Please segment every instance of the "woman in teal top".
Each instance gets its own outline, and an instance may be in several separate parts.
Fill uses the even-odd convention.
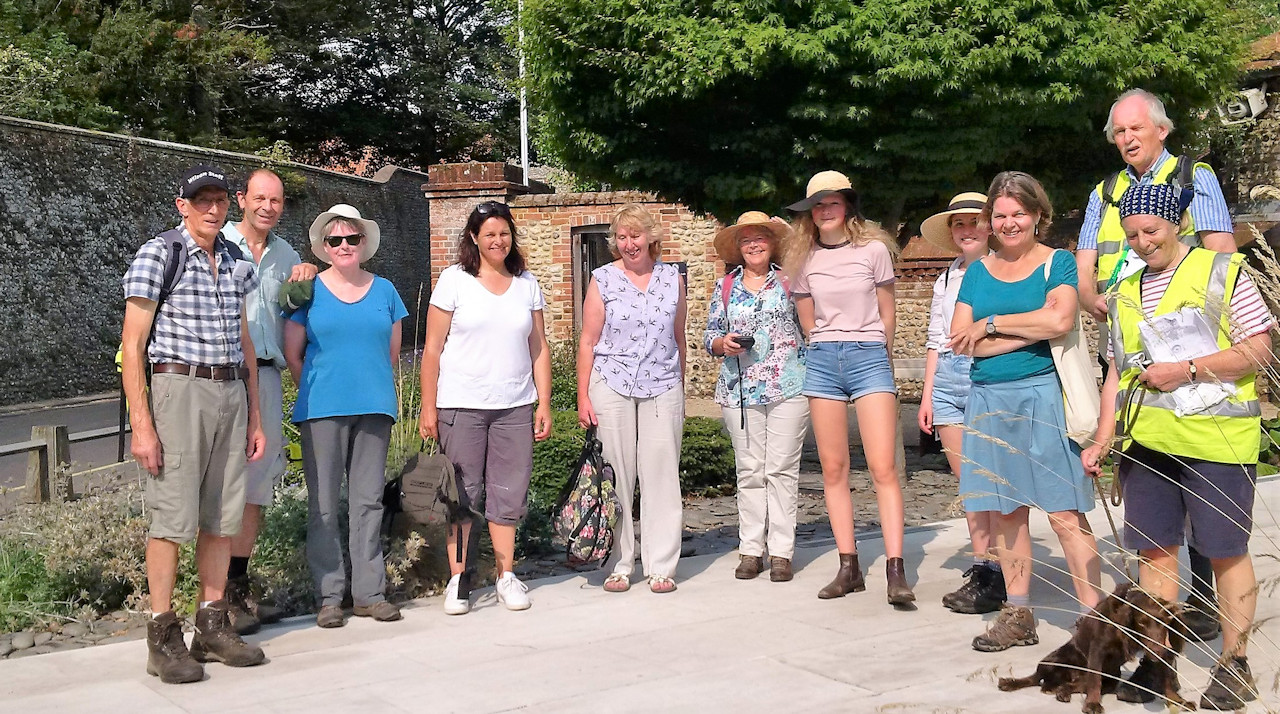
[[[1031,507],[1045,511],[1061,543],[1080,603],[1087,611],[1099,603],[1100,560],[1085,513],[1094,502],[1075,445],[1067,437],[1064,403],[1048,340],[1073,330],[1078,309],[1076,266],[1072,254],[1040,244],[1039,237],[1051,223],[1052,207],[1041,184],[1022,172],[1002,172],[992,182],[983,215],[993,230],[992,254],[972,264],[965,275],[956,304],[949,345],[953,351],[974,356],[971,374],[973,385],[966,408],[960,487],[966,511],[995,511],[995,531],[1002,540],[999,556],[1007,593],[1007,602],[986,633],[973,639],[973,648],[986,652],[1039,642],[1029,602],[1032,562],[1028,520]]]
[[[312,250],[320,260],[332,265],[316,277],[313,302],[291,314],[285,328],[285,358],[299,391],[291,420],[299,425],[309,506],[307,557],[321,606],[316,621],[322,627],[340,627],[345,623],[341,606],[347,586],[339,528],[339,494],[344,476],[348,479],[351,571],[351,590],[355,615],[387,621],[400,619],[399,609],[384,598],[386,579],[380,536],[385,468],[391,428],[398,413],[392,362],[399,357],[402,320],[408,313],[392,283],[359,267],[378,250],[379,225],[363,218],[355,208],[340,203],[314,220],[310,232]]]

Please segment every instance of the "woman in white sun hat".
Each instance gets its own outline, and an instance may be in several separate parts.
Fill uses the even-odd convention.
[[[796,235],[784,264],[794,280],[793,288],[800,322],[809,338],[803,392],[809,399],[811,418],[823,473],[825,498],[839,554],[839,569],[835,579],[817,594],[825,600],[867,588],[857,557],[853,506],[849,486],[848,404],[854,403],[862,444],[876,494],[886,554],[887,599],[895,608],[914,609],[915,596],[906,579],[902,553],[904,533],[904,502],[895,464],[897,412],[896,388],[890,356],[896,323],[893,262],[898,246],[884,229],[860,216],[858,195],[845,175],[833,170],[816,174],[807,184],[807,197],[787,208],[795,215]]]
[[[351,589],[355,615],[382,621],[400,620],[399,609],[385,599],[386,576],[380,537],[384,475],[391,428],[398,413],[393,367],[401,346],[401,321],[408,311],[392,283],[360,267],[376,253],[381,235],[377,222],[363,218],[355,207],[339,203],[316,218],[309,231],[312,252],[330,267],[317,274],[312,301],[291,314],[285,325],[285,358],[298,390],[292,419],[300,429],[309,507],[307,555],[320,606],[316,623],[322,627],[340,627],[345,623],[341,606],[347,586],[339,528],[339,495],[344,475],[349,486]]]
[[[977,192],[965,192],[952,198],[946,209],[927,218],[921,225],[921,237],[936,247],[950,253],[960,253],[934,283],[927,343],[927,359],[918,424],[923,432],[937,435],[943,445],[953,474],[960,475],[964,412],[971,386],[970,373],[972,357],[951,351],[947,345],[959,290],[968,267],[989,252],[990,227],[980,216],[988,196]],[[990,511],[967,512],[966,519],[974,555],[973,565],[966,570],[964,586],[943,596],[943,605],[956,612],[974,614],[998,611],[1005,599],[1004,582],[998,561],[986,556],[992,538],[992,515]]]
[[[792,232],[788,225],[752,210],[718,233],[713,244],[720,258],[734,269],[717,282],[710,304],[704,347],[714,356],[724,357],[715,390],[735,451],[739,516],[740,560],[734,576],[740,579],[753,579],[764,569],[763,556],[767,544],[771,581],[791,581],[801,450],[808,423],[808,403],[802,393],[804,374],[804,343],[788,281],[775,261],[783,254]]]

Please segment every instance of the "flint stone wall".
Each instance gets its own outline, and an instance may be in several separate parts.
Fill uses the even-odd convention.
[[[317,262],[306,243],[306,229],[317,214],[336,203],[351,203],[382,226],[381,248],[366,267],[394,282],[411,315],[403,324],[405,345],[414,340],[419,286],[428,280],[429,242],[428,204],[421,195],[425,174],[387,166],[371,180],[287,162],[268,162],[260,157],[0,117],[0,282],[0,405],[102,392],[119,386],[113,360],[120,337],[124,300],[119,280],[141,243],[180,222],[174,203],[177,177],[188,165],[205,161],[225,168],[237,183],[253,169],[268,165],[281,175],[286,187],[286,208],[278,231],[308,262]],[[229,220],[240,219],[233,200]]]

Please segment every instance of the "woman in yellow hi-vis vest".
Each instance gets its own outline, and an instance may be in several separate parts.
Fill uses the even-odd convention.
[[[1104,385],[1097,444],[1081,454],[1086,470],[1096,475],[1107,446],[1119,435],[1117,475],[1126,495],[1124,542],[1141,555],[1140,585],[1172,603],[1178,595],[1177,554],[1189,522],[1188,542],[1211,559],[1216,580],[1224,649],[1200,704],[1205,709],[1234,710],[1257,697],[1245,655],[1246,637],[1256,609],[1256,580],[1248,551],[1260,430],[1260,411],[1255,388],[1255,372],[1270,361],[1272,319],[1256,287],[1242,270],[1243,256],[1190,247],[1177,240],[1183,215],[1179,191],[1164,185],[1134,185],[1120,199],[1120,215],[1130,249],[1139,253],[1148,267],[1122,281],[1110,302],[1111,369]],[[1116,690],[1122,701],[1151,701],[1172,671],[1156,657],[1144,657],[1133,677]]]

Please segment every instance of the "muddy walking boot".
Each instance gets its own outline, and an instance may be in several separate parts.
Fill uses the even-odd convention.
[[[840,553],[839,558],[839,570],[834,580],[818,592],[819,599],[829,599],[841,597],[851,592],[863,592],[866,588],[864,577],[860,569],[857,553],[848,554]]]
[[[1246,657],[1226,657],[1213,667],[1210,684],[1203,693],[1200,705],[1202,709],[1218,711],[1231,711],[1245,708],[1248,702],[1256,701],[1257,695],[1253,678]]]
[[[231,626],[228,603],[224,600],[220,600],[200,609],[196,615],[196,633],[192,641],[191,656],[198,662],[218,661],[233,667],[246,667],[260,664],[265,661],[265,655],[260,648],[244,642]]]
[[[965,614],[979,614],[998,611],[1006,599],[1006,593],[1002,571],[983,565],[976,564],[964,573],[968,579],[961,588],[943,597],[943,605],[955,612]]]
[[[915,609],[914,602],[916,598],[906,579],[904,562],[901,557],[887,559],[886,565],[887,595],[888,602],[896,608],[905,609]]]
[[[249,601],[250,594],[248,576],[243,576],[227,580],[224,598],[228,606],[228,615],[232,626],[239,635],[246,635],[253,634],[261,629],[261,622]]]
[[[172,610],[156,616],[148,622],[147,631],[148,660],[146,670],[148,674],[159,677],[164,683],[171,684],[189,683],[201,680],[204,674],[203,667],[192,658],[184,640],[181,621]]]
[[[1120,701],[1132,703],[1148,703],[1154,701],[1157,696],[1164,696],[1167,681],[1170,676],[1177,677],[1176,670],[1158,658],[1154,658],[1149,654],[1144,654],[1138,666],[1129,679],[1118,683],[1115,692],[1116,698]]]
[[[1025,646],[1039,644],[1034,617],[1030,608],[1005,604],[998,615],[991,623],[985,633],[974,638],[972,645],[975,650],[986,652],[1002,651],[1014,646]]]

